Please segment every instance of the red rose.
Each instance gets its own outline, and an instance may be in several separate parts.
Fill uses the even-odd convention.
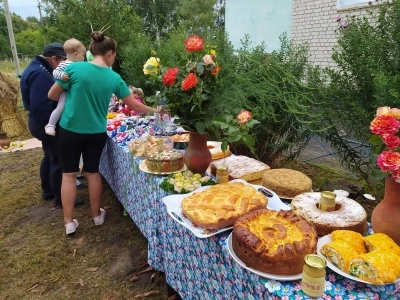
[[[185,40],[185,47],[188,52],[200,51],[203,50],[204,46],[204,40],[198,36],[196,35],[191,37],[190,37]]]
[[[384,143],[385,143],[388,149],[393,149],[397,148],[400,144],[400,138],[394,135],[388,134],[384,134],[383,136],[382,134],[382,139]]]
[[[174,84],[177,78],[177,74],[179,73],[179,69],[175,67],[176,68],[169,68],[165,74],[163,76],[163,81],[164,85],[170,86]]]
[[[393,116],[379,115],[371,122],[370,128],[371,132],[378,135],[389,134],[396,134],[400,126],[400,122],[394,117]]]
[[[196,86],[197,82],[197,78],[195,74],[191,73],[188,74],[188,75],[183,81],[181,86],[184,91],[186,91]]]
[[[221,70],[221,68],[222,67],[219,66],[215,67],[215,68],[211,70],[211,72],[214,76],[218,76],[217,75]]]

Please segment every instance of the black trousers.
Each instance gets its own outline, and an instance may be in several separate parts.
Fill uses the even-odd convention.
[[[30,131],[33,136],[42,142],[42,147],[44,155],[40,165],[40,173],[42,193],[42,198],[50,198],[54,197],[54,205],[61,205],[61,190],[62,174],[58,148],[58,143],[57,138],[46,134],[44,128],[48,122],[37,120],[29,116],[28,125]]]

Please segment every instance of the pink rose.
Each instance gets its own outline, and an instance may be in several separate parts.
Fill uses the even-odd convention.
[[[241,125],[245,124],[246,123],[252,118],[252,114],[248,111],[246,110],[242,110],[237,116],[238,123]]]
[[[380,167],[382,171],[387,172],[398,171],[400,167],[400,153],[396,152],[388,151],[382,151],[382,153],[378,156],[377,163],[379,167]]]
[[[382,137],[383,142],[385,143],[388,149],[396,149],[400,144],[400,138],[394,135],[388,134],[383,134]]]
[[[210,65],[210,64],[214,65],[215,63],[213,60],[211,55],[207,54],[203,57],[203,60],[206,65]]]
[[[380,115],[375,117],[373,121],[371,123],[370,128],[371,132],[378,135],[389,134],[396,134],[400,126],[400,122],[394,117],[392,116]]]

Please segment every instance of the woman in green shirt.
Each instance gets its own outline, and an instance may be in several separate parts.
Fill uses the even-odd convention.
[[[128,87],[119,75],[110,69],[115,59],[116,53],[116,44],[111,38],[106,36],[101,32],[92,32],[91,37],[90,52],[95,56],[91,62],[76,62],[68,66],[65,70],[69,77],[69,81],[57,81],[49,91],[48,98],[57,101],[62,92],[67,91],[65,107],[59,123],[59,142],[63,172],[61,194],[66,234],[74,233],[79,224],[77,220],[73,218],[74,205],[76,196],[76,186],[75,181],[79,168],[80,155],[82,154],[84,169],[87,178],[92,215],[95,225],[103,225],[106,212],[101,206],[102,188],[102,181],[99,171],[99,162],[106,140],[106,117],[110,97],[114,94],[132,109],[140,113],[149,113],[157,111],[135,100]]]

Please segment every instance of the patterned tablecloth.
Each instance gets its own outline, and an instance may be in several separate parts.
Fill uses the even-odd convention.
[[[109,138],[101,159],[100,171],[112,188],[120,201],[148,241],[148,262],[155,269],[165,272],[168,284],[178,292],[183,299],[297,299],[311,299],[302,292],[299,281],[293,281],[281,282],[260,277],[244,269],[233,260],[228,251],[226,242],[229,232],[204,239],[197,238],[194,234],[171,218],[168,214],[161,199],[169,194],[158,187],[163,177],[145,173],[139,169],[139,163],[143,160],[131,157],[126,147],[121,147]],[[360,283],[343,277],[333,272],[327,268],[326,285],[323,297],[316,299],[400,299],[400,283],[381,286],[377,286]]]

